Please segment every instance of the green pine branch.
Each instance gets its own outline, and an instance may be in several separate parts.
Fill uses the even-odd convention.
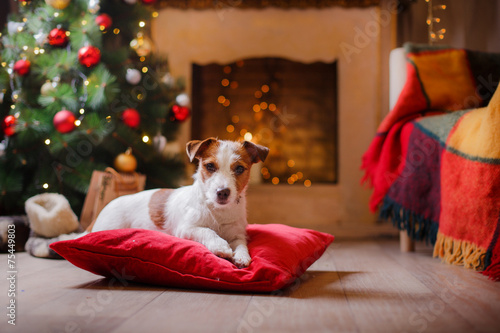
[[[43,80],[47,79],[52,80],[59,77],[61,79],[69,74],[71,77],[75,77],[75,73],[71,71],[75,68],[75,64],[78,63],[78,56],[76,52],[69,51],[68,49],[55,49],[50,52],[46,52],[36,57],[36,65],[32,70],[33,74],[38,76],[39,79]]]
[[[65,83],[61,83],[54,90],[50,91],[48,95],[40,95],[38,98],[38,103],[43,107],[45,112],[52,114],[52,116],[59,111],[65,109],[72,110],[76,110],[79,106],[79,101],[77,93],[73,89],[69,84]]]
[[[116,77],[110,73],[102,63],[97,65],[88,78],[89,83],[87,87],[88,98],[87,101],[87,105],[96,110],[103,108],[107,104],[111,102],[119,92],[119,88],[116,83]]]

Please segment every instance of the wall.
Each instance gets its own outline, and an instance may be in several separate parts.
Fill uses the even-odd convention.
[[[376,217],[367,210],[370,191],[359,186],[362,175],[360,169],[361,157],[368,146],[380,121],[381,107],[381,84],[381,26],[385,29],[389,25],[388,21],[380,22],[380,8],[348,9],[335,7],[326,9],[284,10],[271,8],[260,10],[240,10],[232,8],[220,11],[210,10],[205,11],[166,9],[160,11],[152,30],[152,36],[160,53],[168,55],[173,76],[183,76],[188,79],[188,88],[190,88],[191,64],[224,63],[247,57],[274,56],[305,62],[338,60],[339,160],[339,184],[330,186],[313,184],[310,188],[294,188],[287,191],[286,185],[253,188],[249,192],[249,221],[270,222],[286,222],[293,225],[306,225],[311,223],[330,224],[373,223]],[[181,146],[190,139],[190,125],[186,123],[179,140]]]
[[[500,0],[433,0],[434,5],[441,4],[445,4],[448,8],[444,11],[435,11],[435,16],[442,18],[438,28],[445,28],[447,31],[443,40],[436,44],[444,44],[456,47],[491,52],[500,52]],[[428,43],[426,22],[427,14],[427,3],[424,1],[419,1],[409,6],[408,10],[403,13],[399,16],[398,42],[399,46],[408,41],[422,43]]]

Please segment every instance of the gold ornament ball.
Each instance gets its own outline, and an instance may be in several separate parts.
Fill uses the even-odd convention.
[[[139,57],[143,57],[149,56],[153,49],[153,43],[149,38],[145,36],[141,33],[138,33],[136,37],[130,42],[130,46],[136,53]]]
[[[52,82],[48,81],[41,86],[41,95],[46,96],[48,96],[51,92],[55,91],[55,88]]]
[[[71,0],[45,0],[46,4],[50,5],[51,6],[56,9],[61,10],[66,8],[70,4]]]
[[[132,154],[131,148],[128,148],[126,152],[120,154],[115,158],[114,162],[114,166],[119,172],[130,173],[135,171],[137,167],[137,160]]]

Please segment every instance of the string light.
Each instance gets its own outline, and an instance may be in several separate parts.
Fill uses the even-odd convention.
[[[142,137],[142,141],[145,143],[148,143],[150,140],[149,136],[145,135]]]
[[[77,119],[77,121],[76,119],[74,123],[75,125],[75,126],[79,127],[81,124],[81,120]]]
[[[269,95],[264,101],[263,96],[271,91],[271,86],[275,90],[276,82],[271,80],[270,83],[260,85],[254,92],[254,95],[257,100],[250,108],[253,112],[253,117],[256,122],[261,122],[267,113],[262,111],[268,110],[275,113],[278,109],[277,105],[269,100],[273,96]],[[217,102],[223,106],[229,107],[230,103],[228,96],[232,96],[224,89],[236,89],[240,86],[237,81],[232,79],[230,75],[236,68],[244,65],[244,61],[240,61],[233,65],[227,65],[222,67],[223,76],[220,80],[221,93],[217,98]],[[312,186],[311,180],[307,179],[303,181],[304,175],[302,172],[290,173],[286,176],[279,174],[272,175],[270,171],[266,166],[260,169],[262,179],[270,181],[273,185],[277,185],[281,183],[288,183],[289,185],[302,184],[306,187]],[[252,134],[253,128],[241,128],[237,129],[236,124],[240,123],[240,116],[236,114],[230,116],[230,122],[226,126],[226,132],[230,134],[239,134],[240,139],[259,142],[263,139],[261,133]],[[297,164],[294,159],[287,159],[285,163],[290,168],[295,168]]]
[[[152,17],[155,18],[157,18],[159,15],[159,13],[155,11],[152,13]]]
[[[148,72],[148,68],[147,67],[143,67],[142,70],[143,73],[147,73]]]
[[[82,107],[79,111],[79,113],[83,115],[85,112],[85,111]]]
[[[117,35],[120,33],[120,29],[116,28],[113,30],[113,32],[116,36]]]
[[[448,7],[445,5],[438,5],[434,6],[431,0],[426,0],[428,7],[428,13],[427,17],[426,22],[428,26],[428,41],[431,46],[436,40],[444,40],[444,34],[446,33],[446,29],[441,29],[437,31],[434,30],[434,23],[440,23],[442,19],[434,16],[434,10],[444,10]]]
[[[50,139],[46,139],[45,142],[45,143],[47,146],[50,145],[51,141]]]
[[[143,28],[144,26],[145,28],[145,24],[146,25],[144,21],[140,21],[139,23],[139,27]]]
[[[45,183],[41,186],[45,189],[48,189],[49,188],[49,184],[47,183]]]

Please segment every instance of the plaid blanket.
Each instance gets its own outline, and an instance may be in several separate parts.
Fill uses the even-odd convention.
[[[480,271],[496,280],[500,280],[500,245],[498,241],[500,212],[500,93],[497,89],[500,73],[500,55],[443,47],[439,48],[407,44],[406,48],[407,56],[407,81],[395,106],[381,124],[375,137],[363,158],[362,168],[366,171],[363,181],[370,183],[374,188],[369,207],[374,211],[380,208],[381,217],[392,221],[400,230],[406,230],[413,239],[430,241],[434,246],[434,254],[449,263],[460,264]]]

